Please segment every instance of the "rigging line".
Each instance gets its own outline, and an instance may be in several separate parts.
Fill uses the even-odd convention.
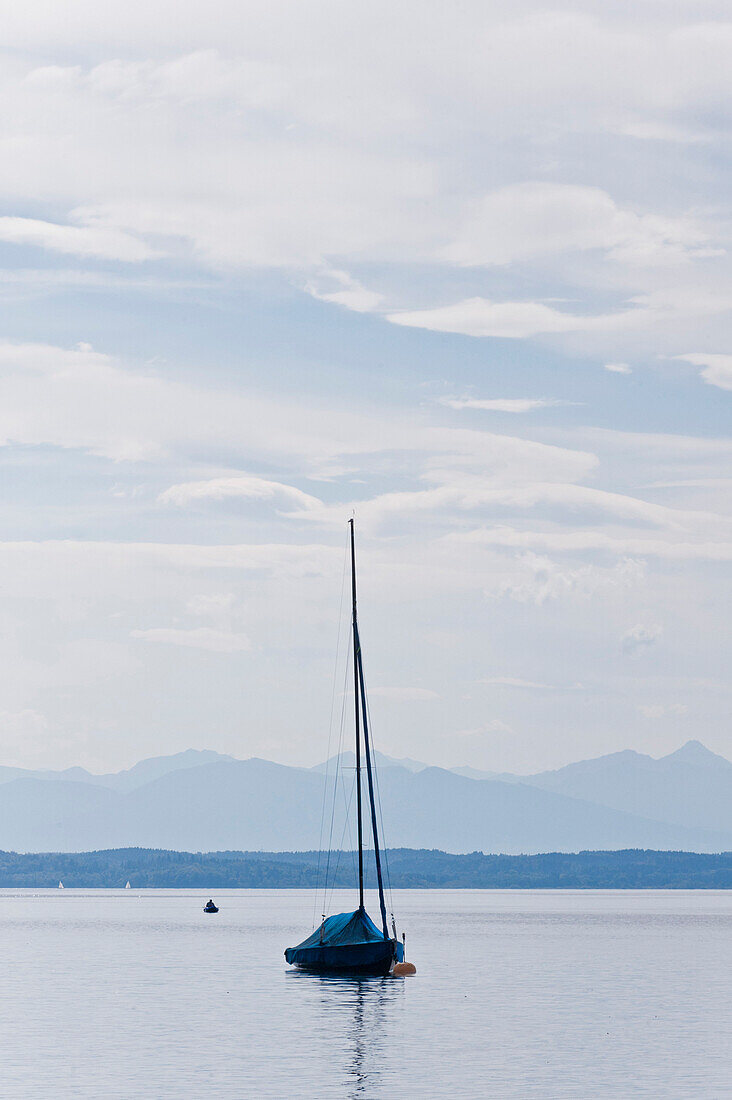
[[[388,851],[384,827],[383,818],[382,803],[380,795],[379,774],[378,768],[374,767],[376,794],[376,798],[381,829],[382,843],[382,852],[384,860],[390,909],[393,915],[393,895],[390,874]],[[365,691],[368,720],[371,733],[371,746],[375,757],[376,750],[374,745],[373,732],[373,727],[370,708],[370,703],[367,692]]]
[[[349,844],[352,850],[352,838],[350,826],[350,809],[352,804],[356,781],[354,772],[353,782],[348,800],[341,837],[340,846],[337,852],[337,859],[333,877],[333,882],[327,902],[324,898],[324,911],[328,912],[332,899],[340,863],[340,859],[343,852],[343,842],[348,829],[348,834]],[[350,850],[351,860],[355,872],[355,867],[354,852]],[[345,786],[344,788],[344,798],[345,796]]]
[[[369,735],[369,715],[364,678],[361,646],[357,627],[354,620],[354,644],[357,656],[358,687],[360,694],[360,703],[363,715],[364,746],[365,750],[371,825],[376,869],[378,892],[384,939],[388,939],[388,931],[379,841],[378,836],[377,805],[374,790],[374,782],[373,773],[375,766],[375,757],[372,763],[372,747]]]
[[[355,768],[353,769],[353,784],[351,788],[347,804],[346,803],[346,786],[345,777],[343,774],[344,770],[349,770],[341,767],[341,786],[344,797],[344,817],[345,827],[341,839],[341,847],[338,851],[343,851],[343,836],[347,832],[349,845],[348,852],[350,856],[351,866],[355,877],[357,872],[356,863],[356,856],[353,838],[351,817],[350,813],[356,786],[357,777]]]
[[[351,809],[353,801],[353,796],[356,789],[355,768],[349,794],[346,785],[346,780],[343,767],[340,771],[341,789],[343,795],[344,813],[344,820],[339,847],[335,849],[336,865],[330,891],[330,898],[323,908],[327,910],[330,906],[342,855],[344,855],[344,839],[347,832],[349,845],[347,850],[350,857],[352,872],[356,877],[356,867],[355,854],[353,848],[353,837],[351,829]]]
[[[350,636],[349,638],[344,673],[338,751],[336,757],[336,761],[333,792],[333,801],[331,809],[331,818],[329,834],[328,857],[325,880],[323,884],[323,908],[327,908],[326,900],[328,889],[328,883],[333,852],[333,837],[336,807],[338,802],[339,782],[343,795],[344,806],[347,802],[347,795],[345,783],[345,778],[341,764],[345,726],[345,715],[348,698],[347,689],[350,659]]]
[[[341,640],[343,613],[343,604],[348,556],[348,541],[346,541],[344,552],[341,589],[337,624],[338,622],[335,661],[333,675],[330,711],[328,727],[328,743],[323,790],[318,848],[318,859],[315,880],[316,884],[313,913],[313,927],[315,923],[315,919],[320,879],[321,862],[329,775],[329,771],[335,707],[336,691]]]
[[[362,684],[363,688],[363,693],[366,705],[366,714],[370,736],[371,750],[373,762],[373,769],[376,792],[376,802],[378,810],[379,822],[381,828],[382,844],[382,848],[386,853],[386,840],[384,831],[382,806],[380,797],[379,778],[379,772],[375,759],[377,750],[374,742],[372,718],[370,707],[370,701],[364,675]],[[363,644],[360,645],[361,655],[361,662],[363,667]],[[359,628],[359,641],[361,632]]]
[[[345,724],[345,713],[347,697],[347,684],[348,680],[351,649],[350,630],[347,649],[342,697],[338,747],[336,758],[334,774],[333,797],[331,809],[331,816],[328,845],[328,853],[323,886],[323,905],[326,909],[326,899],[328,887],[328,879],[331,861],[334,824],[336,806],[338,795],[338,781],[343,772],[340,766]],[[344,802],[346,796],[344,787]]]
[[[360,648],[358,639],[356,567],[354,519],[352,517],[349,521],[349,529],[351,576],[353,651],[354,700],[356,777],[357,811],[358,853],[359,910],[364,910],[363,847],[363,828],[361,766],[361,715],[362,701],[359,697],[360,679]],[[367,743],[367,731],[363,730],[364,748]],[[364,712],[363,717],[365,722],[366,717]]]

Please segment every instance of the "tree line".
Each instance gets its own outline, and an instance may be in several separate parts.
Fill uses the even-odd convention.
[[[355,880],[356,855],[352,852],[232,852],[196,853],[154,849],[130,848],[76,853],[28,853],[0,852],[0,888],[55,888],[60,881],[68,888],[123,888],[128,880],[134,888],[311,888],[324,885],[325,875],[332,886],[351,887]],[[732,889],[732,853],[707,854],[633,849],[629,850],[523,855],[488,854],[481,852],[454,854],[436,850],[392,849],[384,853],[385,876],[391,888],[638,889]],[[376,886],[373,860],[366,855],[366,886]]]

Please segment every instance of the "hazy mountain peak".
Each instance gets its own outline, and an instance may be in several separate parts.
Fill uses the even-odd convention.
[[[503,774],[499,773],[477,769],[468,765],[464,765],[450,769],[453,773],[460,776],[477,780],[503,778]]]
[[[532,776],[518,777],[521,781],[529,782],[556,777],[602,772],[615,768],[619,765],[622,767],[640,764],[652,765],[656,763],[654,759],[648,755],[630,749],[626,749],[596,757],[583,759],[563,766],[557,769],[553,769],[538,773]]]
[[[400,766],[383,766],[379,780],[388,844],[394,847],[440,848],[455,851],[572,851],[614,848],[660,848],[705,851],[729,850],[732,845],[732,767],[699,766],[681,759],[673,764],[630,753],[595,767],[583,766],[516,781],[485,780],[480,782],[434,766],[413,773]],[[215,753],[193,751],[142,762],[130,772],[83,782],[55,782],[27,777],[0,785],[0,814],[5,849],[53,851],[129,846],[213,851],[240,850],[292,851],[316,849],[322,836],[323,773],[258,759],[238,760]],[[353,807],[346,823],[344,799],[336,797],[333,844],[353,847]],[[353,781],[352,771],[344,776],[349,787]]]
[[[232,762],[236,758],[211,750],[188,749],[174,754],[143,759],[130,768],[104,776],[94,777],[95,781],[119,790],[129,790],[154,780],[169,773],[219,762]]]
[[[571,797],[580,798],[618,810],[659,821],[715,829],[728,829],[732,820],[732,763],[710,751],[697,740],[691,740],[674,752],[659,759],[628,750],[568,765],[561,769],[525,778],[524,782]]]
[[[415,773],[423,771],[431,765],[408,758],[393,758],[377,751],[372,754],[375,765],[380,768],[393,767],[399,767]],[[355,768],[355,752],[348,750],[343,752],[338,756],[333,756],[326,761],[314,766],[310,770],[316,772],[325,772],[332,773],[337,761],[340,768]],[[362,758],[362,766],[365,767],[365,758]]]
[[[732,767],[731,763],[724,757],[713,752],[696,739],[692,739],[673,752],[663,757],[659,761],[690,764],[695,766],[714,767],[724,766]]]
[[[190,748],[169,755],[146,758],[140,761],[128,770],[133,771],[138,768],[158,763],[164,761],[169,763],[173,762],[185,766],[195,766],[201,763],[208,763],[223,759],[230,760],[234,758],[229,755],[220,753],[210,749],[196,749]]]

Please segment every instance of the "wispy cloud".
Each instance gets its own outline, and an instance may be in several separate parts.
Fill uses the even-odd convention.
[[[72,23],[14,15],[11,30],[24,45],[0,90],[6,120],[0,136],[14,150],[7,163],[7,194],[53,211],[53,219],[9,215],[4,220],[6,238],[84,257],[141,260],[169,251],[193,266],[284,268],[296,283],[321,299],[358,312],[386,311],[396,323],[449,332],[528,339],[529,335],[634,332],[642,341],[660,314],[641,302],[658,289],[659,266],[670,291],[687,302],[687,316],[699,316],[699,298],[688,295],[708,261],[722,260],[730,242],[716,195],[688,210],[683,191],[670,185],[656,209],[641,186],[624,186],[619,198],[616,172],[618,142],[644,167],[645,179],[659,160],[658,142],[683,142],[688,157],[711,135],[723,142],[726,125],[713,105],[727,96],[724,24],[700,23],[687,13],[666,13],[659,6],[642,22],[627,15],[591,18],[581,11],[548,11],[534,0],[513,15],[470,2],[459,26],[434,4],[421,28],[380,6],[336,28],[320,8],[310,19],[288,10],[291,40],[276,33],[274,9],[254,24],[236,8],[227,9],[215,24],[184,20],[174,40],[166,40],[147,57],[150,42],[159,42],[153,16],[121,16],[122,5],[108,4],[105,26],[94,30],[94,63],[68,62]],[[464,152],[455,163],[454,116],[474,116],[483,148],[508,140],[510,170],[479,170]],[[538,293],[528,302],[479,298],[484,284],[481,268],[521,269]],[[558,283],[593,289],[600,300],[625,293],[634,308],[599,314],[586,288],[576,312],[563,314],[545,303],[556,296]],[[561,179],[549,179],[537,150],[551,131]],[[577,150],[591,146],[595,187],[576,180]],[[353,272],[380,267],[380,284],[368,287]],[[674,73],[673,94],[658,101],[662,74]],[[609,73],[625,72],[622,107]],[[373,43],[389,36],[375,73]],[[484,65],[484,42],[492,42],[492,66]],[[437,282],[442,302],[465,299],[433,309]]]
[[[187,602],[186,609],[191,614],[204,617],[217,618],[230,614],[236,601],[236,597],[233,592],[216,592],[212,593],[203,593],[195,595]]]
[[[702,368],[701,375],[705,382],[716,387],[727,390],[732,390],[732,354],[686,353],[675,358],[684,360]]]
[[[333,402],[327,409],[316,401],[254,391],[234,386],[227,390],[185,383],[150,369],[131,368],[113,356],[89,349],[88,345],[66,348],[45,344],[0,342],[0,438],[20,443],[76,448],[119,461],[148,460],[170,454],[187,454],[222,446],[237,455],[255,454],[260,462],[267,456],[311,474],[321,473],[350,455],[396,452],[447,457],[485,470],[510,468],[520,477],[525,469],[541,468],[546,476],[579,477],[592,470],[597,461],[591,453],[484,431],[445,427],[419,410],[406,422],[400,409],[370,407],[364,402]],[[271,492],[265,486],[286,483],[254,478],[250,473],[242,473],[184,482],[165,490],[173,497],[244,495],[250,492]],[[310,495],[303,492],[298,502],[305,507]]]
[[[251,650],[253,644],[246,634],[219,630],[207,627],[198,627],[191,629],[157,628],[131,631],[131,637],[143,641],[204,650],[221,653],[231,653]]]
[[[477,681],[477,683],[492,686],[498,686],[529,690],[550,691],[557,690],[556,685],[526,680],[518,678],[504,677],[495,677],[493,678],[483,678]]]
[[[378,697],[397,702],[427,701],[439,698],[439,694],[433,690],[420,687],[400,686],[388,687],[384,686],[378,687],[369,688],[369,696]]]
[[[75,747],[75,737],[56,725],[43,714],[31,708],[25,708],[18,711],[0,710],[0,735],[2,739],[5,765],[25,767],[47,767],[50,754],[67,751]]]
[[[493,734],[504,733],[512,733],[513,731],[511,727],[501,719],[494,718],[478,726],[455,731],[454,736],[461,738],[470,738],[479,739]]]
[[[627,654],[632,655],[656,645],[663,633],[663,628],[658,624],[645,624],[639,623],[625,632],[621,639],[621,649]]]
[[[562,311],[538,301],[494,301],[479,296],[446,305],[427,309],[388,313],[386,318],[394,324],[440,332],[460,334],[469,336],[523,339],[543,335],[578,333],[609,333],[638,329],[651,320],[652,310],[639,306],[621,309],[614,313],[592,314],[574,314]]]
[[[93,226],[79,226],[59,224],[36,219],[6,216],[0,218],[0,240],[13,244],[37,246],[51,251],[85,257],[109,259],[132,263],[148,260],[160,254],[145,242],[126,232],[115,228]]]
[[[347,503],[347,509],[357,508],[360,520],[370,525],[376,525],[396,516],[404,518],[429,514],[435,519],[482,511],[494,518],[497,509],[519,513],[534,512],[541,507],[556,524],[563,526],[562,517],[574,528],[570,533],[557,530],[531,532],[506,525],[465,536],[505,545],[530,546],[535,542],[547,549],[571,549],[570,543],[563,547],[562,538],[576,538],[576,549],[583,549],[582,538],[587,539],[586,549],[593,548],[592,537],[599,539],[598,546],[610,548],[619,537],[617,530],[612,536],[591,529],[591,525],[623,521],[631,526],[625,532],[629,540],[644,543],[637,535],[637,527],[651,527],[664,532],[670,543],[679,544],[684,533],[697,544],[704,536],[732,540],[732,521],[717,513],[691,511],[657,504],[632,496],[565,482],[534,482],[523,479],[520,468],[513,473],[505,468],[502,477],[494,479],[458,469],[431,470],[423,475],[423,480],[437,482],[428,488],[389,493]],[[344,504],[311,507],[295,514],[300,518],[327,524],[341,522]]]
[[[546,602],[568,597],[589,598],[603,591],[631,588],[639,584],[645,574],[645,564],[627,558],[609,567],[587,564],[572,567],[564,565],[545,556],[527,552],[520,556],[518,575],[505,579],[499,579],[486,589],[486,595],[497,597],[505,596],[522,603],[534,603],[540,606]]]
[[[540,302],[520,301],[495,302],[481,297],[474,297],[443,306],[427,309],[388,313],[387,319],[394,324],[440,332],[453,333],[477,337],[497,337],[513,339],[523,339],[541,334],[576,332],[589,323],[582,318],[563,313]]]
[[[723,158],[708,155],[728,145],[730,27],[687,4],[563,6],[525,0],[515,9],[468,0],[459,9],[425,0],[418,14],[378,0],[337,21],[323,4],[219,5],[213,20],[200,5],[106,3],[103,18],[76,18],[88,0],[70,5],[6,5],[3,36],[15,46],[0,74],[2,298],[12,301],[14,344],[0,343],[0,441],[4,461],[3,528],[28,540],[0,543],[6,599],[0,608],[0,646],[9,715],[48,714],[48,725],[18,722],[50,746],[56,729],[93,729],[98,759],[185,748],[201,729],[230,751],[245,692],[249,751],[306,760],[322,718],[344,555],[344,520],[356,509],[365,618],[371,616],[384,706],[399,714],[390,751],[437,759],[451,728],[480,731],[501,702],[500,728],[469,743],[472,764],[530,771],[578,756],[563,684],[567,668],[584,684],[581,752],[608,751],[634,736],[659,749],[674,721],[650,723],[638,708],[682,698],[724,749],[728,700],[697,684],[679,696],[621,656],[620,638],[658,672],[662,645],[632,631],[664,622],[678,664],[721,681],[729,621],[719,577],[732,555],[725,469],[732,447],[708,432],[730,392],[729,304],[732,294],[732,221]],[[478,653],[478,669],[520,673],[465,695]],[[157,693],[154,722],[146,688],[169,677],[172,690]],[[474,141],[459,141],[454,120],[468,120]],[[407,651],[420,677],[399,675]],[[568,416],[554,395],[584,404]],[[682,151],[686,174],[666,170]]]
[[[523,182],[508,186],[487,195],[476,203],[470,217],[456,239],[445,251],[447,259],[467,266],[502,265],[544,254],[601,249],[618,262],[655,265],[682,258],[706,247],[709,236],[688,217],[670,218],[623,209],[601,188],[549,182]]]
[[[449,536],[451,541],[467,541],[484,545],[532,549],[556,553],[578,553],[600,551],[619,556],[631,556],[642,559],[649,557],[673,560],[732,561],[732,541],[714,541],[704,538],[656,538],[638,537],[631,534],[613,535],[597,530],[542,531],[511,528],[507,526],[455,533]]]
[[[266,500],[279,497],[306,509],[321,506],[321,501],[295,487],[249,475],[236,475],[183,483],[171,486],[160,494],[158,498],[160,502],[184,506],[197,502],[208,500],[220,501],[230,499]]]
[[[644,717],[652,719],[660,719],[668,717],[680,717],[686,715],[690,709],[687,705],[679,703],[670,703],[668,704],[661,704],[639,705],[639,711]]]
[[[378,308],[383,299],[383,295],[368,289],[346,272],[335,269],[327,269],[314,275],[307,281],[304,289],[316,299],[342,306],[352,311],[361,313],[372,312]]]
[[[444,397],[439,399],[441,404],[457,410],[470,409],[520,414],[540,408],[554,407],[566,403],[558,400],[543,398],[495,398],[491,399]]]

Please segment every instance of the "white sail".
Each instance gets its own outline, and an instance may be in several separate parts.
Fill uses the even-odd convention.
[[[60,881],[59,880],[58,888],[60,889],[64,889],[64,886],[62,882]]]
[[[131,887],[131,886],[129,879],[126,883],[125,888],[126,889],[130,889]]]

